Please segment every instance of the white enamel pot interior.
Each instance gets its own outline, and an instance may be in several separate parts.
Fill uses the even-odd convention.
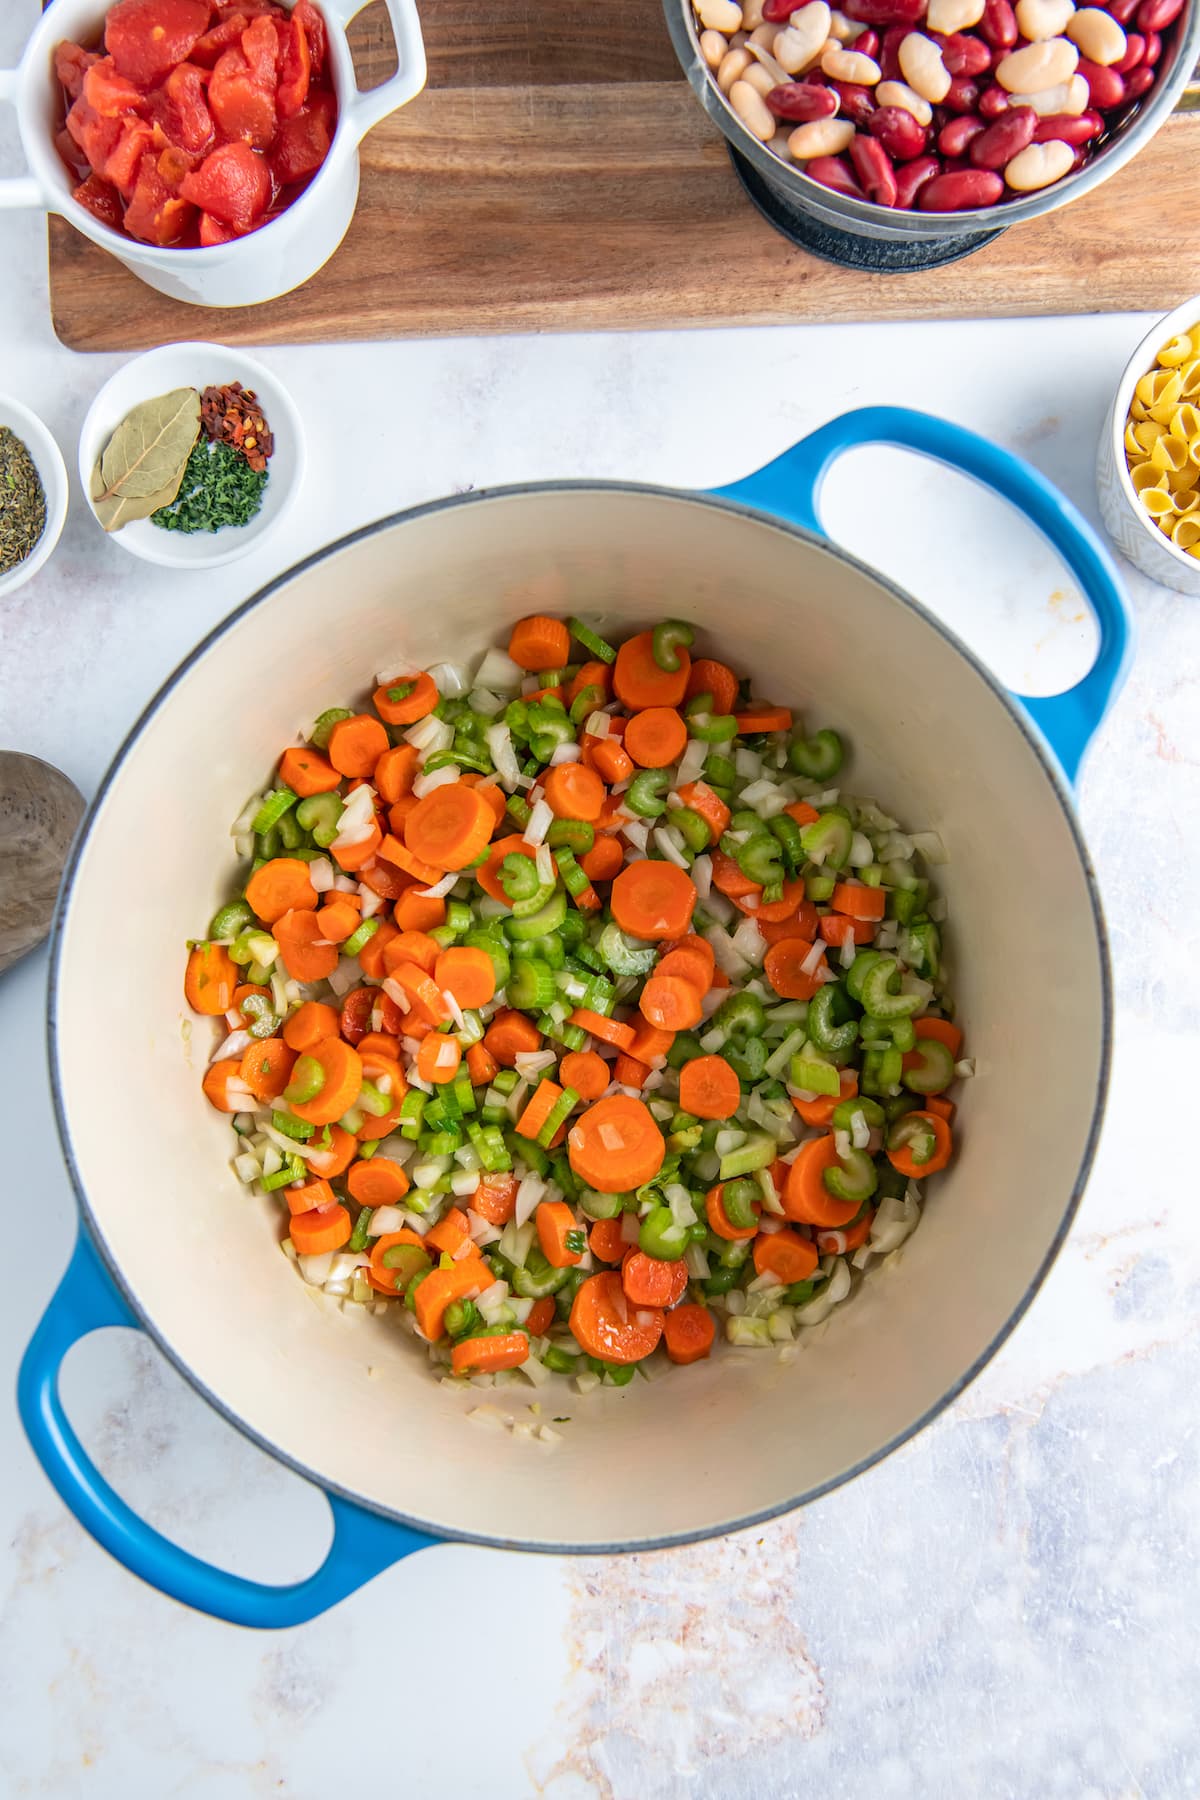
[[[819,537],[728,500],[646,488],[563,484],[487,493],[420,508],[357,534],[285,575],[221,626],[168,683],[129,738],[96,803],[65,887],[52,978],[51,1051],[63,1139],[91,1234],[139,1320],[211,1402],[264,1446],[333,1491],[438,1535],[544,1550],[630,1548],[714,1534],[795,1506],[870,1464],[939,1411],[980,1367],[1026,1306],[1065,1232],[1086,1173],[1099,1120],[1109,1052],[1107,966],[1099,904],[1062,773],[1023,711],[922,607]],[[960,1013],[981,1073],[961,1094],[959,1150],[895,1268],[873,1276],[787,1366],[773,1353],[728,1350],[663,1380],[572,1398],[562,1443],[551,1453],[467,1422],[485,1395],[441,1388],[411,1340],[386,1323],[318,1302],[280,1252],[278,1206],[250,1199],[231,1171],[229,1122],[204,1103],[199,1080],[210,1049],[208,1021],[190,1027],[182,996],[184,943],[228,896],[235,869],[228,827],[304,721],[369,689],[375,669],[480,653],[533,610],[582,615],[614,639],[674,613],[695,621],[704,647],[752,674],[758,692],[843,728],[853,751],[851,783],[905,820],[940,831],[953,859],[937,873],[951,909],[948,940]],[[153,1115],[154,1156],[131,1168],[120,1129],[135,1094]],[[166,836],[130,886],[128,855],[150,818]],[[289,646],[287,681],[260,681],[283,641]],[[1029,1020],[1038,1019],[1038,1056],[1029,1056]],[[1045,1106],[1045,1069],[1054,1070],[1054,1106]]]

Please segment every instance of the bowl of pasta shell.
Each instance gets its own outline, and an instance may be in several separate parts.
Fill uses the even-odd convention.
[[[1120,550],[1143,574],[1179,592],[1200,597],[1200,296],[1195,296],[1161,319],[1139,344],[1124,371],[1098,450],[1097,481],[1100,510],[1107,532]]]

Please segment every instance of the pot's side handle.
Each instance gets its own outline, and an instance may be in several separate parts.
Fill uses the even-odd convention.
[[[1074,688],[1051,697],[1017,697],[1054,752],[1069,780],[1074,781],[1089,743],[1126,676],[1132,656],[1132,619],[1115,564],[1084,517],[1047,479],[1022,460],[967,429],[914,410],[876,406],[837,417],[749,477],[714,491],[826,535],[819,514],[820,489],[832,464],[845,452],[865,445],[883,444],[924,454],[979,481],[1015,505],[1054,546],[1075,576],[1099,624],[1100,642],[1093,666]]]
[[[394,75],[373,89],[358,92],[345,107],[356,143],[380,121],[416,97],[427,83],[427,65],[423,37],[415,0],[384,0],[396,44],[398,68]],[[369,4],[371,0],[323,0],[324,11],[345,28]]]
[[[58,1391],[59,1372],[66,1353],[77,1340],[104,1327],[139,1325],[81,1229],[71,1262],[24,1355],[18,1377],[18,1407],[31,1447],[62,1500],[88,1532],[125,1567],[162,1593],[226,1622],[256,1628],[280,1628],[304,1623],[333,1606],[396,1561],[437,1541],[327,1494],[333,1515],[334,1539],[323,1565],[308,1579],[291,1585],[262,1584],[214,1567],[176,1545],[142,1520],[116,1493],[91,1462],[66,1417]]]
[[[0,178],[0,210],[9,210],[23,208],[41,208],[44,203],[41,187],[32,175]],[[21,71],[17,69],[0,69],[0,102],[14,103]]]

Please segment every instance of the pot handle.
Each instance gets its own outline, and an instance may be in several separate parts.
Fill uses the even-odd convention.
[[[359,141],[380,121],[416,97],[426,85],[427,67],[423,37],[415,0],[384,0],[395,41],[398,60],[397,73],[377,87],[366,91],[359,90],[345,107],[355,142]],[[323,0],[324,11],[345,29],[372,0]]]
[[[44,199],[40,185],[32,175],[0,178],[0,210],[9,210],[23,208],[40,208],[44,206]],[[17,69],[0,69],[0,102],[14,103],[21,71]]]
[[[774,514],[827,537],[819,513],[820,490],[831,466],[845,452],[871,444],[883,444],[924,454],[977,480],[1014,504],[1058,551],[1078,581],[1099,626],[1100,644],[1090,671],[1071,690],[1050,697],[1016,696],[1054,753],[1069,781],[1075,782],[1084,752],[1127,675],[1132,656],[1132,618],[1115,564],[1089,524],[1070,501],[1028,463],[961,426],[903,407],[870,407],[834,419],[748,477],[712,492]]]
[[[272,1629],[302,1624],[329,1609],[401,1558],[438,1541],[328,1493],[334,1524],[333,1542],[322,1566],[306,1580],[289,1585],[262,1584],[224,1571],[183,1550],[146,1523],[115,1493],[90,1460],[66,1417],[58,1391],[60,1365],[75,1341],[109,1326],[140,1327],[138,1321],[115,1286],[82,1228],[70,1263],[26,1350],[18,1375],[18,1407],[31,1447],[60,1497],[79,1522],[123,1566],[163,1594],[231,1624]]]

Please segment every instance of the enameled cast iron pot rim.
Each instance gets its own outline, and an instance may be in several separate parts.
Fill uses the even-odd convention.
[[[191,668],[243,618],[295,579],[350,547],[407,521],[495,500],[562,493],[639,495],[714,505],[753,524],[769,523],[808,547],[839,557],[941,636],[997,698],[1039,760],[1058,801],[1085,878],[1099,954],[1101,994],[1101,1045],[1096,1101],[1079,1168],[1057,1230],[1043,1260],[1010,1317],[964,1374],[917,1420],[839,1476],[713,1531],[666,1532],[653,1538],[576,1546],[458,1531],[441,1540],[557,1555],[625,1553],[669,1548],[760,1525],[830,1493],[877,1464],[920,1433],[963,1394],[1009,1337],[1038,1293],[1073,1224],[1090,1172],[1103,1119],[1111,1066],[1112,996],[1109,944],[1098,885],[1066,781],[1020,705],[952,630],[891,580],[816,532],[729,498],[651,484],[608,481],[547,481],[516,484],[448,497],[403,510],[352,532],[294,565],[229,614],[183,660],[144,709],[113,760],[81,826],[61,888],[51,935],[47,1043],[55,1117],[67,1165],[91,1244],[132,1315],[189,1384],[220,1416],[273,1458],[327,1493],[425,1536],[440,1537],[437,1527],[359,1497],[276,1447],[207,1389],[135,1300],[109,1252],[78,1171],[61,1087],[56,1050],[58,976],[65,926],[84,850],[104,802],[150,719],[162,709]]]

